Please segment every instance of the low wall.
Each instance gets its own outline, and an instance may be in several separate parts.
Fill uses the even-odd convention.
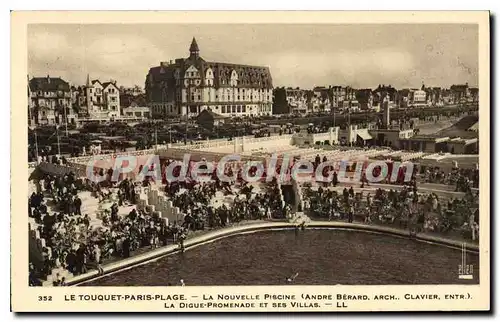
[[[96,155],[87,156],[71,158],[68,159],[68,163],[75,164],[86,164],[92,160],[109,160],[114,159],[118,156],[136,156],[153,155],[157,153],[157,149],[148,149],[146,150],[142,150],[126,152],[112,153]],[[158,145],[158,149],[165,149],[167,145]]]
[[[296,224],[285,222],[264,222],[259,223],[227,228],[207,233],[201,236],[189,239],[184,242],[185,250],[228,237],[245,233],[250,233],[268,230],[295,229]],[[104,275],[132,268],[158,259],[165,256],[179,252],[177,245],[170,245],[139,255],[103,266]],[[342,229],[384,234],[399,237],[408,238],[408,232],[398,229],[387,227],[366,225],[358,223],[312,221],[306,224],[308,228],[319,229]],[[424,242],[429,242],[452,248],[462,249],[462,242],[428,235],[419,235],[414,239]],[[79,285],[102,276],[95,270],[94,270],[67,280],[67,285]],[[466,243],[466,249],[471,252],[479,252],[479,246],[475,244]]]
[[[58,176],[63,176],[72,172],[77,176],[75,177],[85,177],[86,175],[86,167],[81,165],[77,165],[73,164],[69,165],[60,165],[52,163],[44,162],[39,163],[39,168],[42,172],[47,173]]]
[[[40,269],[43,267],[44,261],[42,254],[43,252],[43,248],[46,247],[46,240],[40,237],[40,232],[28,222],[29,240],[29,258],[30,262],[32,262],[34,266]]]

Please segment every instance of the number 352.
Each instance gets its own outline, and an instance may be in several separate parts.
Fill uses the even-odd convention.
[[[52,296],[38,296],[38,301],[52,301]]]

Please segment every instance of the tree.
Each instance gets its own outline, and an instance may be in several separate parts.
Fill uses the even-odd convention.
[[[287,103],[286,91],[285,87],[278,87],[273,90],[273,104],[272,108],[273,110],[273,114],[285,114],[289,113],[288,102]]]

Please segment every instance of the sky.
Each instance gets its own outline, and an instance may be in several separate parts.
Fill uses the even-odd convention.
[[[470,86],[478,86],[478,25],[444,24],[328,24],[309,25],[289,24],[122,24],[37,24],[28,26],[28,69],[30,77],[52,76],[60,77],[76,86],[85,84],[87,76],[104,81],[113,80],[126,87],[137,85],[143,87],[149,68],[165,61],[188,57],[191,40],[195,37],[200,49],[200,56],[209,61],[237,63],[270,67],[274,85],[307,88],[332,85],[351,86],[355,88],[373,88],[380,84],[391,85],[397,88],[415,88],[423,85],[447,87],[468,82]]]

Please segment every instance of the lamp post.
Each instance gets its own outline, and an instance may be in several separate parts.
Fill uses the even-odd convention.
[[[68,121],[67,117],[66,106],[63,105],[64,114],[65,122],[65,129],[66,135],[68,138],[68,128],[67,121]],[[63,94],[64,96],[64,93]]]
[[[60,141],[59,136],[58,127],[56,124],[56,134],[57,138],[58,150],[58,155],[61,156]]]
[[[37,135],[36,128],[35,126],[34,133],[35,137],[35,141],[36,157],[36,163],[38,164],[39,157],[38,148]]]
[[[172,144],[172,135],[171,131],[172,127],[172,125],[170,122],[169,127],[169,144]]]
[[[155,125],[155,150],[158,150],[158,146],[157,133],[157,124],[156,119],[154,123]]]

